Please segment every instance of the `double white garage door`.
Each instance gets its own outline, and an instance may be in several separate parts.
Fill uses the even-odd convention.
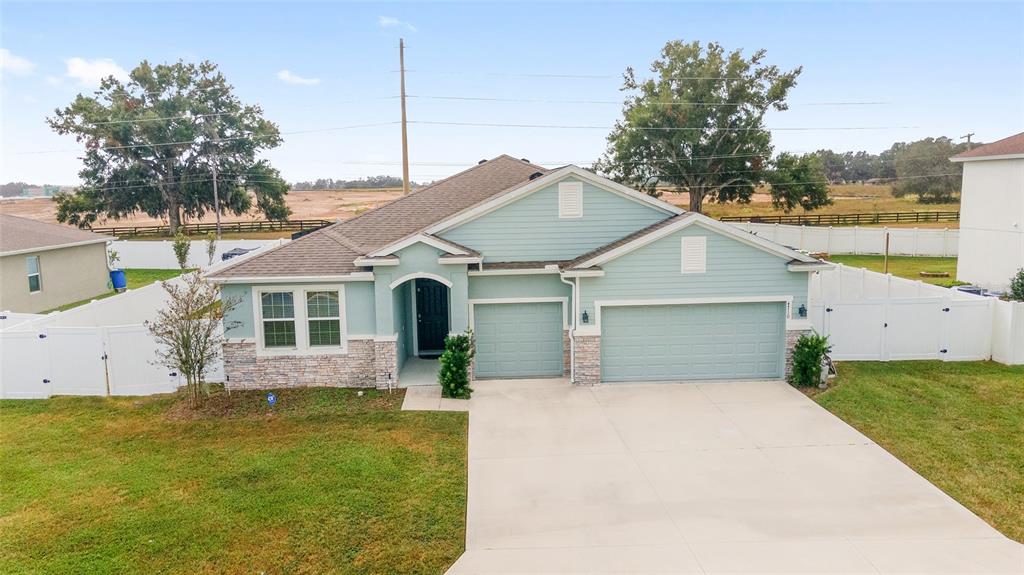
[[[602,380],[607,382],[782,378],[784,368],[785,308],[783,303],[757,303],[604,307],[601,311],[601,358]],[[477,345],[476,376],[481,378],[562,376],[563,372],[563,314],[560,302],[478,305],[474,306],[474,327]]]

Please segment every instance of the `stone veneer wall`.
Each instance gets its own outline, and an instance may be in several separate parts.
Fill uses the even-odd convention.
[[[223,345],[224,367],[227,378],[225,385],[227,389],[268,389],[313,386],[352,387],[373,387],[375,383],[375,346],[372,340],[348,340],[348,353],[344,355],[310,355],[257,357],[255,342],[227,342]]]
[[[583,385],[593,385],[601,382],[601,355],[600,336],[585,336],[575,335],[576,347],[575,357],[576,361],[575,383]]]
[[[793,353],[795,345],[801,336],[813,334],[813,330],[786,330],[786,337],[785,364],[784,378],[788,381],[792,373]]]
[[[569,336],[569,330],[563,330],[563,376],[568,377],[571,373],[572,343]]]
[[[374,341],[375,357],[374,369],[375,373],[375,387],[384,389],[397,386],[398,379],[397,346],[397,341]]]

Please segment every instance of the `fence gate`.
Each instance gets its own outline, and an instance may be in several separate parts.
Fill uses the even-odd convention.
[[[45,333],[49,355],[50,378],[52,387],[51,393],[55,395],[107,395],[107,385],[105,363],[105,355],[101,331],[95,328],[51,327]]]
[[[173,376],[168,368],[156,364],[158,349],[155,340],[148,336],[147,328],[139,325],[106,327],[107,372],[111,395],[143,395],[173,392],[177,386],[177,378]]]
[[[49,397],[51,393],[49,357],[45,342],[35,330],[24,332],[0,332],[0,348],[3,354],[3,361],[0,361],[0,397],[10,399],[32,399]]]

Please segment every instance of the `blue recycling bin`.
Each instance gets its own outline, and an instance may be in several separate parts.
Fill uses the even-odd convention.
[[[127,286],[126,277],[124,270],[119,269],[115,269],[109,271],[110,275],[111,283],[114,289],[119,292],[125,291]]]

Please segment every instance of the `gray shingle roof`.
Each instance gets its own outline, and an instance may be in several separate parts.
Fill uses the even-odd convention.
[[[657,230],[692,215],[692,212],[686,212],[665,219],[630,234],[612,242],[599,247],[576,258],[563,267],[565,269],[573,269],[587,261]]]
[[[102,235],[68,226],[42,222],[30,219],[9,215],[0,214],[0,253],[19,252],[37,249],[49,249],[71,244],[79,244],[93,242],[97,243],[117,239],[111,236]]]
[[[472,207],[484,201],[529,182],[531,174],[548,172],[545,168],[503,154],[349,220],[337,223],[212,274],[212,278],[335,275],[342,275],[362,270],[351,263],[354,259],[419,232],[431,225]]]
[[[981,157],[990,157],[1008,155],[1024,154],[1024,132],[987,144],[980,146],[953,156],[953,159],[962,160],[969,160]]]

